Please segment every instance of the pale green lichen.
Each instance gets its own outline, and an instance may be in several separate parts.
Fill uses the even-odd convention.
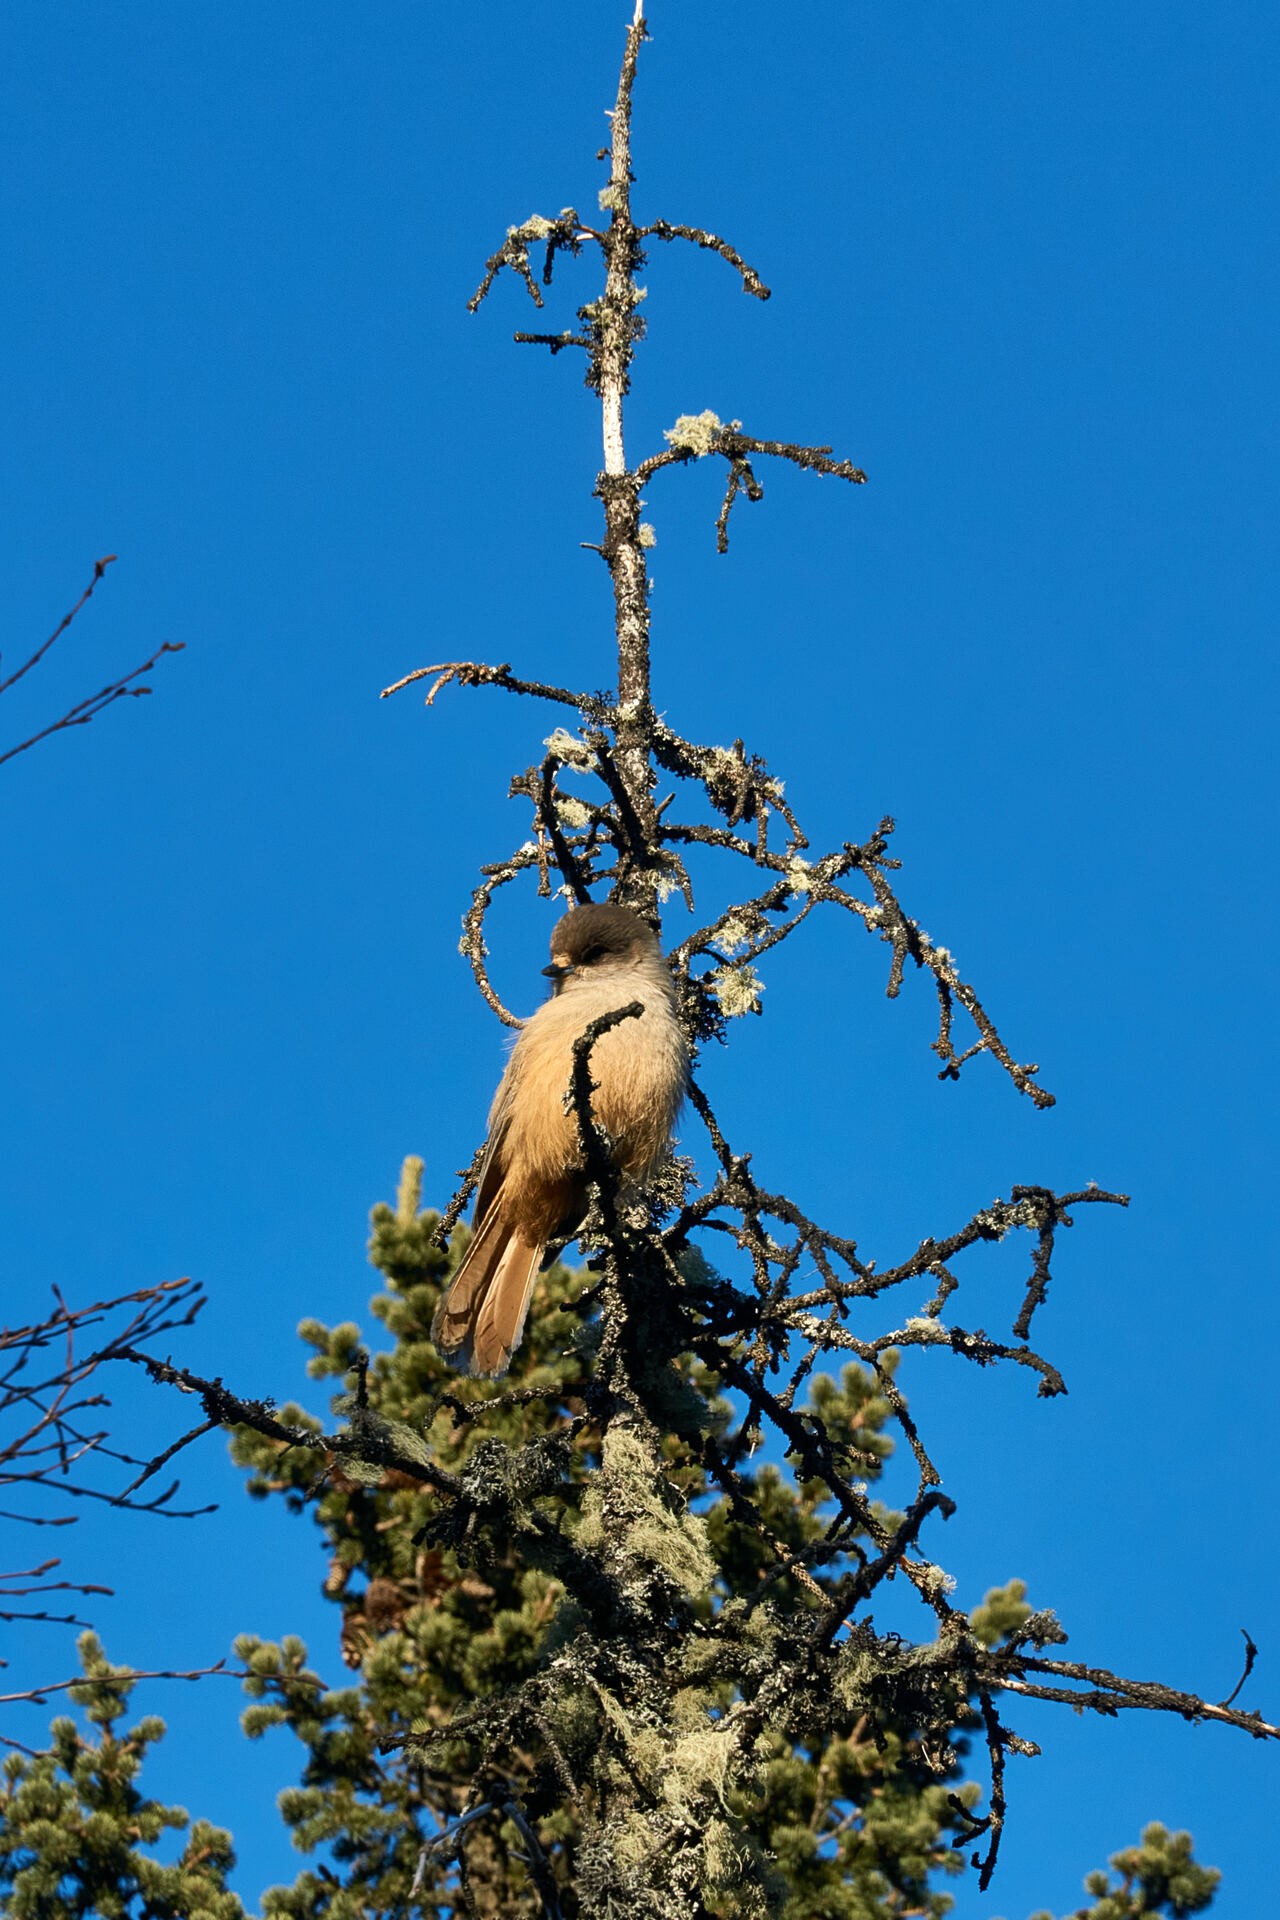
[[[677,1509],[646,1447],[634,1433],[616,1428],[605,1436],[602,1453],[602,1473],[584,1495],[577,1542],[588,1551],[607,1547],[647,1566],[660,1568],[684,1594],[703,1594],[712,1584],[716,1571],[703,1519],[686,1509]]]
[[[846,1707],[856,1711],[863,1707],[877,1680],[882,1677],[882,1669],[871,1651],[853,1639],[845,1643],[845,1649],[837,1659],[834,1672],[834,1685],[837,1696]]]
[[[358,1485],[369,1487],[378,1487],[384,1477],[385,1469],[379,1462],[366,1461],[351,1453],[346,1453],[341,1460],[341,1469],[346,1478]]]
[[[708,984],[723,1013],[730,1018],[739,1017],[750,1013],[759,1014],[762,1010],[760,997],[765,988],[752,966],[739,962],[724,965],[714,970],[708,977]]]
[[[935,1316],[914,1316],[905,1322],[905,1330],[916,1333],[931,1341],[945,1343],[947,1339],[946,1330]]]
[[[628,1866],[637,1867],[648,1863],[652,1858],[654,1842],[653,1833],[645,1816],[636,1812],[627,1812],[621,1820],[615,1824],[611,1839],[612,1850],[619,1861]]]
[[[703,1848],[707,1882],[716,1886],[730,1886],[740,1877],[741,1857],[731,1829],[725,1821],[715,1818],[708,1825],[704,1833]]]
[[[736,1831],[723,1818],[715,1817],[705,1827],[702,1843],[703,1886],[710,1894],[731,1895],[732,1905],[728,1910],[717,1905],[717,1911],[732,1911],[736,1920],[761,1920],[786,1908],[790,1887],[751,1835]]]
[[[810,892],[813,884],[812,870],[808,862],[796,856],[788,862],[786,873],[789,884],[794,891],[802,893]]]
[[[543,742],[544,746],[565,765],[580,770],[589,770],[593,764],[591,752],[579,738],[563,728],[557,728]]]
[[[1018,1227],[1035,1227],[1040,1224],[1034,1204],[1024,1200],[1010,1204],[998,1199],[989,1209],[980,1210],[973,1217],[973,1224],[981,1230],[986,1237],[1002,1240],[1007,1232]]]
[[[723,1806],[731,1769],[738,1752],[736,1738],[730,1733],[706,1724],[700,1729],[675,1742],[663,1755],[664,1771],[662,1791],[667,1803],[680,1817],[695,1818],[699,1802],[712,1797]]]
[[[524,240],[545,238],[552,232],[555,222],[538,214],[531,214],[525,221],[508,229],[508,238]]]
[[[657,546],[657,537],[655,528],[650,523],[641,523],[638,534],[638,543],[642,549],[651,549]]]
[[[733,1843],[720,1815],[729,1811],[725,1798],[729,1790],[755,1771],[754,1758],[744,1755],[734,1730],[708,1721],[705,1697],[676,1704],[681,1718],[689,1724],[687,1732],[638,1722],[610,1690],[597,1682],[595,1692],[607,1727],[625,1753],[626,1771],[659,1797],[680,1827],[694,1831],[705,1827],[710,1819],[721,1824],[721,1849]],[[654,1836],[652,1824],[631,1813],[621,1824],[613,1845],[621,1858],[651,1858]],[[714,1863],[710,1866],[713,1881],[717,1876]]]
[[[571,827],[583,827],[590,823],[592,811],[584,802],[572,797],[562,796],[557,799],[556,810],[558,818],[565,824]]]
[[[664,431],[664,437],[676,452],[687,452],[696,457],[702,457],[712,451],[716,436],[723,426],[721,419],[710,409],[698,415],[685,414],[678,417],[673,427]]]
[[[736,910],[726,915],[717,926],[715,933],[715,944],[729,955],[749,945],[754,936],[755,930],[745,915]]]
[[[616,183],[611,182],[598,192],[598,203],[601,211],[608,211],[615,210],[620,204],[621,197],[619,188]]]
[[[666,871],[650,868],[644,876],[645,882],[652,889],[660,903],[664,903],[679,890],[679,881]]]

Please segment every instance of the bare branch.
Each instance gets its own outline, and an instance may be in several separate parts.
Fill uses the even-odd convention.
[[[112,1668],[106,1677],[128,1688],[138,1683],[159,1680],[195,1681],[207,1677],[217,1676],[240,1680],[252,1677],[247,1672],[229,1668],[224,1658],[207,1667],[184,1670],[145,1670]],[[49,1696],[91,1684],[96,1676],[83,1674],[74,1678],[61,1680],[11,1692],[0,1694],[0,1705],[23,1703],[45,1705]]]
[[[153,689],[147,685],[137,686],[130,684],[148,674],[163,656],[183,650],[186,643],[165,642],[142,664],[71,708],[62,716],[17,745],[0,754],[0,765],[59,731],[87,724],[119,699],[140,697],[150,694]]]
[[[0,696],[14,685],[42,659],[71,624],[92,595],[109,566],[115,563],[117,556],[112,554],[95,561],[93,576],[75,604],[49,636],[22,665],[0,683]]]

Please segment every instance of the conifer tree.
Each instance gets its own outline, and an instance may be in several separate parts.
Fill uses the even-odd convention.
[[[972,1865],[989,1884],[1004,1822],[1006,1757],[1035,1750],[1006,1716],[1028,1696],[1092,1712],[1163,1711],[1280,1738],[1259,1715],[1062,1658],[1063,1629],[1014,1582],[964,1611],[926,1540],[951,1503],[896,1377],[903,1349],[941,1346],[963,1362],[1024,1367],[1046,1397],[1064,1383],[1030,1338],[1063,1225],[1123,1195],[1021,1186],[886,1267],[769,1187],[714,1112],[695,1070],[689,1093],[707,1164],[674,1157],[642,1201],[620,1189],[592,1107],[592,1050],[625,1006],[584,1028],[565,1095],[593,1193],[581,1268],[550,1266],[512,1373],[497,1383],[452,1375],[428,1338],[441,1287],[467,1245],[461,1217],[478,1165],[442,1214],[422,1209],[422,1163],[406,1160],[396,1204],[375,1209],[371,1253],[385,1286],[373,1304],[387,1344],[371,1354],[359,1326],[303,1323],[313,1377],[338,1382],[332,1425],[292,1403],[280,1408],[135,1346],[114,1353],[201,1400],[207,1424],[229,1427],[252,1493],[311,1516],[324,1538],[347,1686],[297,1640],[240,1639],[249,1738],[294,1736],[303,1764],[279,1811],[309,1865],[263,1900],[264,1915],[337,1920],[380,1914],[811,1920],[941,1920],[951,1879]],[[486,867],[464,920],[463,949],[488,1006],[515,1027],[488,974],[485,918],[499,889],[529,879],[542,899],[618,899],[655,922],[676,892],[697,917],[697,885],[713,859],[744,879],[740,895],[670,949],[689,1042],[706,1048],[760,1004],[760,965],[818,911],[834,909],[888,947],[887,992],[896,998],[911,967],[933,990],[940,1078],[982,1059],[1040,1108],[1053,1098],[1012,1051],[949,950],[926,934],[900,901],[890,819],[822,853],[812,848],[776,774],[752,751],[686,740],[654,708],[643,491],[691,460],[723,460],[726,488],[715,535],[724,550],[735,503],[759,500],[765,460],[858,485],[864,473],[829,449],[756,436],[706,410],[678,413],[663,446],[634,461],[626,449],[623,406],[642,329],[638,276],[646,246],[684,242],[720,259],[757,300],[769,290],[726,238],[682,222],[634,215],[630,106],[646,31],[638,9],[627,32],[597,217],[569,207],[513,225],[487,264],[473,309],[509,270],[540,309],[556,272],[597,255],[604,283],[567,328],[515,337],[581,361],[602,411],[601,541],[614,601],[617,687],[588,693],[523,678],[508,662],[440,661],[395,683],[494,690],[555,713],[541,756],[510,784],[532,821],[516,851]],[[130,1685],[87,1640],[82,1699],[99,1740],[56,1722],[51,1750],[7,1761],[0,1881],[19,1915],[236,1913],[227,1836],[197,1823],[175,1867],[146,1850],[186,1816],[143,1799],[135,1777],[157,1721],[116,1734]],[[1087,1884],[1093,1920],[1201,1911],[1216,1877],[1193,1862],[1188,1838],[1156,1828]],[[961,1323],[953,1311],[975,1249],[1019,1234],[1029,1237],[1029,1273],[1005,1339]],[[894,1507],[875,1496],[895,1441],[915,1480]],[[911,1637],[876,1624],[890,1589],[916,1603]]]
[[[966,1743],[982,1723],[956,1694],[946,1767],[913,1712],[920,1685],[893,1678],[874,1717],[853,1701],[774,1717],[748,1787],[730,1777],[700,1704],[708,1697],[731,1710],[734,1689],[716,1675],[703,1626],[725,1609],[742,1617],[741,1659],[763,1670],[786,1622],[812,1620],[819,1603],[797,1570],[831,1519],[830,1491],[788,1462],[738,1462],[736,1500],[721,1492],[672,1432],[661,1481],[633,1490],[627,1545],[647,1581],[663,1576],[690,1594],[670,1732],[602,1690],[566,1697],[545,1686],[549,1666],[571,1641],[561,1584],[481,1517],[477,1549],[444,1544],[439,1500],[419,1475],[424,1465],[493,1491],[495,1508],[529,1509],[588,1549],[601,1514],[602,1433],[584,1414],[596,1339],[575,1310],[593,1276],[555,1264],[510,1383],[461,1382],[443,1366],[428,1336],[442,1281],[463,1251],[464,1231],[443,1251],[435,1213],[421,1211],[422,1162],[407,1160],[394,1204],[374,1208],[370,1255],[383,1283],[371,1306],[386,1346],[369,1359],[356,1325],[302,1324],[312,1378],[332,1381],[345,1438],[294,1402],[237,1430],[232,1444],[254,1498],[276,1501],[320,1530],[336,1630],[321,1665],[346,1663],[348,1684],[328,1684],[299,1639],[240,1638],[247,1737],[296,1740],[299,1782],[279,1799],[282,1825],[308,1861],[292,1884],[267,1891],[263,1920],[355,1920],[359,1915],[586,1913],[581,1862],[595,1810],[567,1793],[558,1765],[580,1770],[616,1721],[620,1750],[674,1832],[696,1825],[708,1864],[696,1888],[671,1896],[670,1913],[825,1915],[854,1920],[945,1914],[965,1860],[978,1788],[961,1782]],[[46,1752],[9,1754],[0,1786],[0,1897],[15,1920],[243,1918],[229,1834],[147,1796],[139,1775],[165,1725],[150,1714],[121,1730],[136,1681],[86,1632],[80,1642],[85,1679],[68,1691],[89,1724],[55,1718]],[[1089,1883],[1089,1920],[1188,1915],[1208,1906],[1217,1875],[1191,1859],[1189,1839],[1156,1826]],[[857,1362],[812,1380],[808,1403],[860,1479],[874,1486],[890,1453],[889,1405],[872,1373]],[[468,1716],[527,1687],[544,1688],[527,1741],[511,1740],[497,1765],[478,1770]],[[731,1452],[742,1421],[695,1360],[665,1385]],[[990,1592],[968,1619],[980,1647],[1009,1646],[1031,1617],[1021,1581]],[[697,1534],[675,1526],[663,1484],[706,1521]],[[184,1836],[177,1860],[158,1858],[166,1832]],[[797,1573],[776,1573],[778,1546],[796,1556]],[[737,1516],[749,1504],[773,1536]]]

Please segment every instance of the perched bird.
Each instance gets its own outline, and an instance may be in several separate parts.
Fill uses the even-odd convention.
[[[584,1217],[588,1197],[577,1115],[568,1096],[575,1042],[599,1016],[639,1001],[645,1010],[603,1033],[591,1047],[592,1112],[608,1137],[613,1164],[628,1181],[642,1182],[656,1170],[666,1152],[688,1079],[689,1053],[677,1016],[672,978],[655,935],[637,914],[621,906],[586,904],[569,911],[551,937],[552,997],[523,1025],[492,1105],[469,1248],[435,1314],[431,1336],[442,1355],[476,1375],[500,1376],[520,1343],[533,1287],[548,1239],[571,1233]]]

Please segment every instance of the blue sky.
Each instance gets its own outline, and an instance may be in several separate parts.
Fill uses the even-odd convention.
[[[898,817],[903,901],[960,959],[1020,1058],[1036,1058],[1060,1105],[1039,1115],[983,1060],[939,1086],[927,992],[882,999],[883,951],[842,923],[791,944],[768,972],[765,1019],[739,1023],[705,1072],[721,1114],[761,1169],[883,1264],[1020,1180],[1129,1189],[1131,1212],[1081,1216],[1038,1331],[1071,1395],[1037,1403],[1029,1383],[927,1356],[904,1375],[960,1511],[931,1544],[969,1599],[1016,1573],[1064,1619],[1072,1655],[1221,1697],[1235,1684],[1242,1624],[1263,1647],[1245,1704],[1280,1709],[1279,1534],[1267,1488],[1276,1432],[1269,1240],[1276,1119],[1274,802],[1276,15],[1260,4],[859,5],[655,4],[637,99],[637,210],[726,232],[775,289],[765,308],[692,249],[654,251],[628,445],[641,458],[678,414],[710,408],[763,436],[829,442],[871,474],[858,492],[778,468],[715,556],[716,475],[689,468],[653,482],[655,700],[683,733],[764,752],[819,846]],[[428,659],[476,656],[586,687],[612,678],[608,579],[594,555],[598,419],[575,366],[509,343],[533,312],[513,284],[471,319],[464,305],[508,223],[594,200],[626,6],[569,0],[555,8],[203,4],[61,9],[15,0],[5,12],[6,667],[47,633],[105,552],[121,559],[67,639],[0,707],[1,748],[170,639],[154,694],[0,768],[6,828],[4,1316],[38,1313],[50,1280],[80,1300],[190,1272],[212,1299],[182,1358],[280,1398],[302,1386],[298,1319],[365,1317],[364,1218],[414,1150],[441,1197],[476,1141],[503,1047],[455,946],[475,868],[526,836],[506,778],[538,756],[544,716],[485,692],[379,703],[378,689]],[[1194,1828],[1201,1858],[1225,1869],[1221,1920],[1261,1911],[1274,1876],[1255,1808],[1274,1798],[1276,1754],[1214,1728],[1018,1715],[1047,1752],[1013,1768],[1006,1856],[990,1896],[959,1888],[962,1920],[1077,1905],[1080,1877],[1154,1818]],[[242,1500],[210,1441],[187,1477],[221,1512],[189,1527],[118,1517],[60,1538],[71,1568],[118,1588],[96,1615],[113,1658],[201,1665],[241,1630],[306,1632],[322,1670],[337,1668],[312,1533]],[[245,1898],[296,1870],[267,1806],[294,1759],[285,1740],[245,1749],[230,1684],[152,1692],[172,1726],[152,1786],[235,1830]],[[517,1006],[533,1005],[551,911],[530,896],[495,925],[495,975]],[[972,1279],[971,1319],[1007,1326],[1021,1271],[1000,1257]],[[120,1384],[119,1420],[140,1443],[184,1416]],[[52,1627],[17,1643],[14,1671],[66,1672],[70,1646]],[[596,288],[584,261],[547,308],[556,327]]]

